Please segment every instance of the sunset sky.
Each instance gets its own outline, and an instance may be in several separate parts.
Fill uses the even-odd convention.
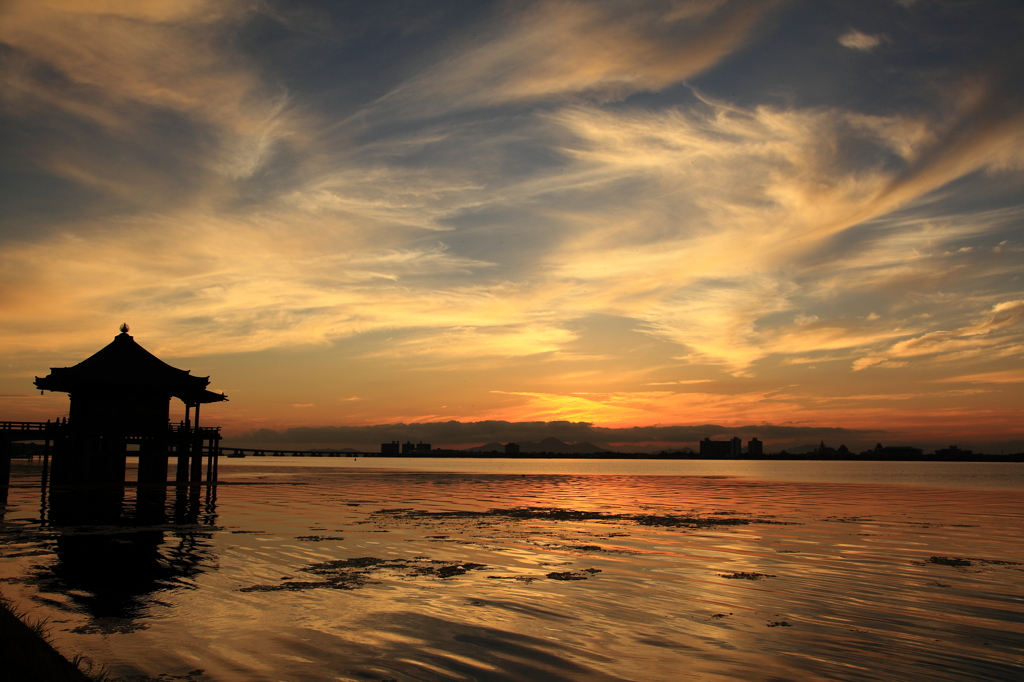
[[[0,419],[43,419],[67,413],[67,396],[34,391],[32,378],[78,362],[110,342],[124,321],[137,341],[167,362],[205,376],[231,400],[203,411],[231,437],[256,429],[438,422],[587,422],[603,428],[720,424],[705,435],[758,435],[809,442],[836,428],[852,443],[972,444],[1024,440],[1024,5],[1017,0],[585,1],[280,2],[273,0],[7,0],[0,5],[0,320]],[[434,433],[451,444],[485,443],[487,434]],[[650,434],[612,430],[605,442],[649,442]],[[493,439],[528,435],[513,428]]]

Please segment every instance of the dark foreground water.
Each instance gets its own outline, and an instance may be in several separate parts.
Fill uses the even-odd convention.
[[[1024,467],[1018,465],[844,463],[439,461],[415,463],[428,471],[400,470],[411,462],[372,460],[250,460],[226,462],[218,490],[161,494],[129,487],[125,494],[67,490],[41,494],[36,466],[17,467],[0,535],[0,589],[34,617],[49,617],[55,643],[66,655],[85,654],[121,680],[321,681],[334,680],[1024,680]]]

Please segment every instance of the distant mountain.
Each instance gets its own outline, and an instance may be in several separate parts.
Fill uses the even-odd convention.
[[[492,442],[479,446],[465,449],[466,452],[497,452],[501,453],[504,452],[505,444],[496,442]]]
[[[614,452],[611,450],[600,447],[588,442],[566,443],[555,438],[549,437],[537,442],[524,442],[518,443],[521,453],[544,453],[569,454],[588,454]],[[505,445],[501,443],[489,443],[482,446],[467,449],[468,452],[504,452]]]
[[[805,454],[817,452],[821,444],[807,444],[805,445],[795,446],[784,448],[790,454]]]
[[[622,445],[618,446],[609,446],[612,451],[625,454],[643,454],[666,453],[679,453],[690,454],[694,453],[694,449],[687,447],[667,447],[663,445],[645,445],[641,446],[627,445]]]

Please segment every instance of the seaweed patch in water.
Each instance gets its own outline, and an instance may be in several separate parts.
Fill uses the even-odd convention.
[[[585,580],[597,573],[601,572],[601,569],[590,568],[579,571],[554,572],[546,574],[546,578],[555,580],[570,581]]]
[[[852,523],[874,522],[877,520],[871,517],[859,516],[847,516],[843,517],[837,516],[829,516],[821,520],[827,522]]]
[[[767,623],[767,627],[792,627],[792,625],[786,621],[770,621]]]
[[[346,538],[339,536],[310,535],[311,536],[296,536],[295,540],[316,542],[329,541],[341,541]]]
[[[255,585],[238,589],[242,592],[258,592],[291,591],[318,589],[353,590],[369,584],[380,584],[370,579],[370,575],[382,571],[398,572],[400,577],[404,578],[430,576],[446,579],[487,567],[478,563],[432,560],[422,557],[411,559],[382,559],[374,557],[357,557],[349,559],[336,560],[311,564],[300,570],[304,572],[324,576],[324,581],[294,581],[286,577],[281,579],[290,581],[275,585]]]
[[[971,561],[966,559],[932,556],[925,562],[928,563],[948,566],[957,567],[965,567],[973,565]]]
[[[341,569],[354,568],[362,568],[373,567],[383,563],[405,563],[400,559],[381,559],[373,557],[359,557],[350,559],[329,561],[312,564],[303,569],[305,572],[316,573],[331,573]]]
[[[409,508],[381,509],[374,513],[410,519],[479,519],[487,517],[494,517],[520,520],[525,519],[563,521],[628,521],[647,526],[705,529],[720,526],[729,526],[755,524],[793,525],[793,522],[778,521],[760,516],[737,517],[735,512],[716,512],[712,515],[632,514],[540,507],[514,507],[505,509],[495,508],[485,511],[471,511],[459,510],[436,512],[421,511]]]
[[[526,583],[528,584],[533,582],[542,578],[544,576],[524,576],[526,575],[509,576],[489,575],[486,579],[495,580],[513,580]]]
[[[731,574],[719,574],[720,577],[728,579],[760,580],[764,578],[773,578],[777,577],[776,575],[759,573],[760,572],[735,572]]]
[[[240,588],[238,592],[263,592],[286,591],[299,591],[313,589],[323,589],[352,590],[371,583],[363,574],[350,574],[345,576],[339,576],[326,581],[299,581],[289,582],[278,585],[256,585]]]

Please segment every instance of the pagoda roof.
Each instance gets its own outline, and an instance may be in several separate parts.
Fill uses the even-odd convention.
[[[138,344],[127,332],[125,324],[120,334],[109,344],[85,360],[71,367],[53,368],[48,376],[35,378],[35,385],[38,389],[71,393],[77,390],[101,390],[131,393],[159,391],[180,399],[187,404],[207,403],[227,400],[225,395],[206,390],[210,381],[209,377],[192,376],[190,371],[176,368],[164,362]]]

